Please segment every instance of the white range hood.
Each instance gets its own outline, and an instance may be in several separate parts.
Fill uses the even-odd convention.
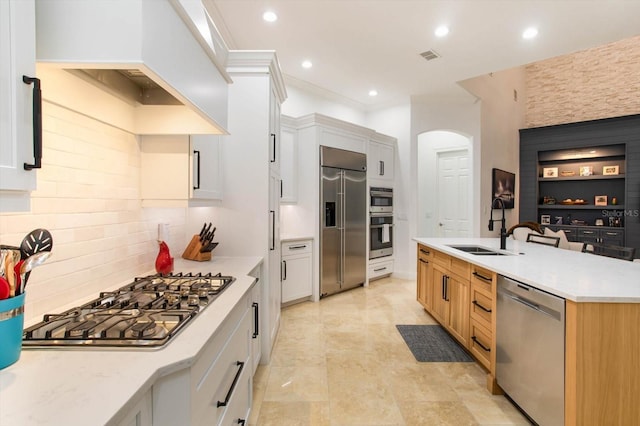
[[[43,98],[109,121],[102,115],[106,109],[71,94],[90,84],[120,98],[130,109],[128,117],[113,124],[136,134],[186,134],[209,133],[226,134],[228,85],[231,81],[219,62],[226,54],[221,46],[212,44],[210,40],[220,40],[213,26],[202,26],[202,19],[208,18],[203,6],[199,15],[199,0],[36,0],[36,20],[38,76],[43,75]],[[201,22],[193,22],[197,16]]]

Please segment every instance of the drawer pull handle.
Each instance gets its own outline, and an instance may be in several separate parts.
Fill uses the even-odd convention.
[[[244,426],[246,421],[245,419],[238,419],[237,421],[238,425]]]
[[[254,323],[254,331],[252,335],[252,338],[256,339],[259,335],[259,303],[253,301],[252,306],[255,310]]]
[[[616,236],[619,234],[615,232],[607,232],[606,234],[609,236]]]
[[[307,247],[306,244],[305,245],[301,245],[293,246],[289,247],[289,250],[293,250],[302,249]]]
[[[484,311],[488,313],[490,313],[493,311],[490,309],[488,309],[483,306],[475,300],[472,303],[477,306]]]
[[[487,352],[490,352],[490,348],[485,347],[476,337],[477,336],[472,336],[472,340],[479,346],[484,350]]]
[[[422,259],[419,259],[419,261],[425,264],[428,264],[429,262]]]
[[[374,272],[378,272],[383,271],[387,269],[387,267],[381,267],[383,268],[374,269]]]
[[[492,279],[484,276],[481,274],[477,272],[473,272],[473,275],[477,277],[478,278],[490,283],[492,282]]]
[[[420,252],[426,255],[430,255],[430,252],[426,250],[422,249],[420,249]]]
[[[217,401],[217,408],[222,407],[227,405],[236,386],[239,378],[241,374],[245,363],[241,361],[237,361],[235,365],[240,367],[237,372],[232,383],[230,388],[226,396],[224,401]]]

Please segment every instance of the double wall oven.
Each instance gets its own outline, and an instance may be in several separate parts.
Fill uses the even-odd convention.
[[[370,236],[369,259],[374,259],[393,255],[393,190],[390,188],[370,187]]]

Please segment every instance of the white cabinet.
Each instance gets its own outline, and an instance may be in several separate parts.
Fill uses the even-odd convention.
[[[373,280],[388,276],[393,273],[394,266],[394,262],[392,258],[386,257],[385,258],[375,259],[369,261],[368,272],[368,279]]]
[[[117,426],[152,426],[152,395],[150,390],[141,398],[138,401],[130,411],[125,414],[122,420],[117,423]]]
[[[251,408],[252,381],[251,338],[253,331],[253,320],[250,290],[236,305],[210,341],[200,352],[200,356],[191,367],[163,377],[156,382],[152,388],[153,400],[153,426],[194,425],[229,425],[238,424],[239,419],[247,420]]]
[[[155,135],[155,136],[140,136],[141,162],[141,194],[143,207],[179,207],[205,205],[212,200],[222,200],[222,172],[220,158],[220,136],[214,135]]]
[[[378,181],[393,182],[394,176],[394,166],[395,148],[392,142],[379,142],[372,140],[369,141],[368,164],[368,175],[369,179]]]
[[[35,8],[33,0],[2,0],[0,4],[0,193],[0,211],[29,211],[29,191],[36,189],[36,170],[25,168],[25,164],[32,165],[38,163],[34,158],[34,123],[39,123],[38,116],[34,117],[33,108],[35,97],[35,104],[39,105],[35,82],[28,84],[23,81],[23,76],[35,78]]]
[[[225,166],[224,181],[225,198],[217,215],[220,231],[220,240],[224,241],[221,254],[227,256],[259,256],[265,259],[262,274],[262,302],[260,306],[262,354],[261,363],[268,364],[279,326],[281,295],[279,270],[280,260],[280,150],[279,146],[280,132],[280,106],[287,95],[274,51],[230,51],[227,63],[227,71],[234,81],[229,87],[228,136],[224,136],[223,162]]]
[[[280,142],[280,165],[281,187],[281,194],[280,203],[285,204],[296,204],[298,197],[298,158],[297,131],[293,124],[293,119],[283,116],[281,121]]]
[[[282,304],[289,302],[310,297],[312,293],[313,274],[312,249],[312,240],[300,240],[298,241],[289,241],[282,243]]]
[[[260,361],[262,352],[260,322],[260,307],[262,303],[262,280],[260,276],[258,276],[251,292],[251,302],[253,327],[251,337],[252,374],[255,374]]]

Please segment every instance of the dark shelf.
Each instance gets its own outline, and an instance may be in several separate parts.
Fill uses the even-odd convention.
[[[598,206],[591,204],[583,205],[577,204],[579,205],[547,204],[542,204],[537,207],[542,210],[557,210],[565,209],[580,210],[623,210],[625,209],[624,205],[616,205]]]
[[[625,174],[620,174],[618,175],[598,175],[582,176],[578,176],[562,177],[562,176],[550,178],[546,178],[539,176],[538,179],[539,182],[565,181],[571,181],[594,180],[603,180],[618,179],[625,180]]]

